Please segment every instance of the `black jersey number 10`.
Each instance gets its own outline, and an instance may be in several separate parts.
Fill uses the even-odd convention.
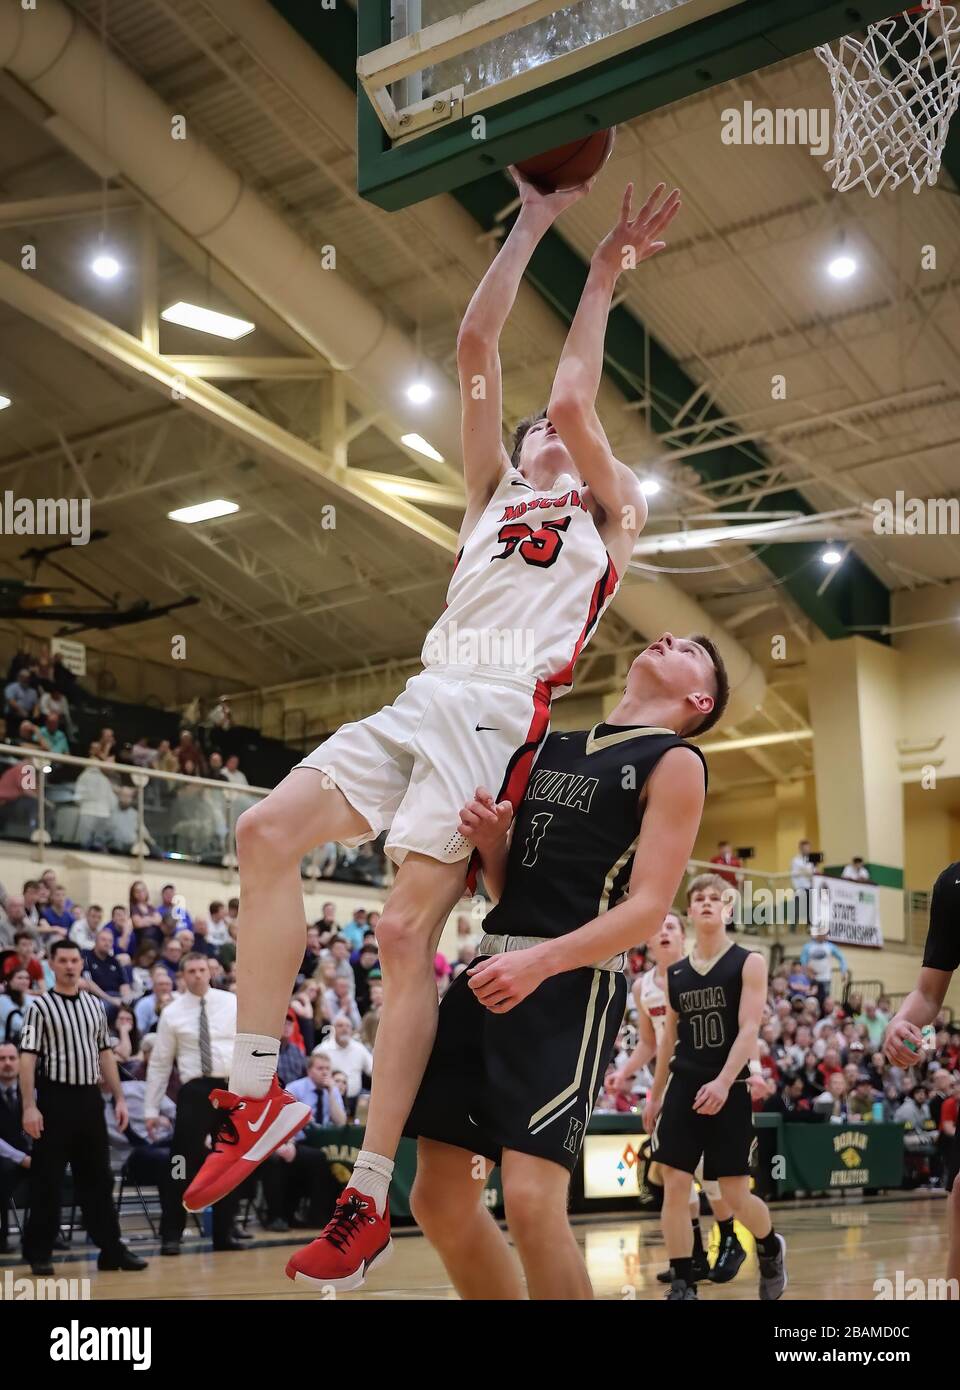
[[[706,1047],[715,1048],[722,1046],[725,1040],[722,1014],[715,1012],[709,1012],[705,1014],[692,1014],[690,1020],[695,1049],[700,1050]]]

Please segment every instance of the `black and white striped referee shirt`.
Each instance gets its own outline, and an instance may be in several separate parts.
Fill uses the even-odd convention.
[[[28,999],[20,1040],[20,1051],[34,1053],[40,1058],[38,1076],[55,1082],[78,1086],[99,1085],[101,1078],[99,1053],[110,1046],[106,1013],[100,1000],[84,989],[74,996],[64,995],[54,990]]]

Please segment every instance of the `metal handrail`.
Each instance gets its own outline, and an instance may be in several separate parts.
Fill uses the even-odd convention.
[[[721,873],[734,873],[745,877],[751,876],[767,879],[782,879],[789,880],[792,876],[790,871],[767,871],[753,865],[747,865],[735,866],[700,860],[691,858],[688,862],[688,868],[696,868],[704,872]]]
[[[207,842],[213,849],[189,851],[206,863],[208,853],[218,857],[221,867],[233,871],[237,869],[236,823],[245,805],[269,796],[269,788],[140,767],[136,764],[120,763],[50,752],[35,745],[0,743],[0,759],[31,764],[36,770],[36,820],[29,837],[37,861],[42,860],[45,846],[53,842],[47,828],[48,810],[46,795],[47,776],[53,764],[71,768],[79,772],[95,767],[111,780],[128,778],[136,793],[137,833],[133,847],[115,852],[135,858],[141,875],[145,860],[149,859],[148,842],[153,840],[147,814],[157,809],[145,807],[144,791],[151,781],[178,786],[196,787],[223,799],[226,816],[225,832],[221,826]],[[320,879],[322,846],[316,846],[301,862],[301,872],[308,879]],[[170,828],[175,834],[190,823],[188,818]],[[83,848],[102,849],[102,845],[92,844]],[[0,839],[6,838],[0,830]]]
[[[221,867],[233,870],[237,865],[236,840],[236,802],[238,798],[261,799],[269,794],[269,789],[246,784],[236,785],[224,780],[161,771],[132,764],[111,762],[52,752],[35,745],[0,743],[0,758],[33,765],[37,774],[36,799],[36,826],[31,830],[30,841],[36,846],[35,857],[42,861],[45,846],[53,840],[47,829],[46,781],[53,764],[81,771],[94,768],[109,778],[128,777],[136,792],[137,836],[128,853],[136,859],[140,875],[148,855],[148,843],[153,840],[145,812],[144,791],[151,780],[176,786],[193,786],[223,797],[226,819],[222,848],[217,844]],[[88,848],[99,848],[92,841]]]
[[[271,789],[245,784],[239,786],[213,778],[203,778],[180,773],[165,772],[135,764],[119,763],[56,753],[29,745],[13,745],[0,743],[0,756],[10,756],[19,761],[50,761],[83,768],[108,768],[121,775],[131,775],[142,774],[148,778],[200,786],[208,790],[211,785],[226,787],[244,794],[267,795]]]

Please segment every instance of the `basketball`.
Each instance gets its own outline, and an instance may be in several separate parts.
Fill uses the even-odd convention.
[[[517,164],[519,172],[544,193],[573,188],[585,182],[599,172],[609,157],[614,145],[615,129],[611,128],[559,146]]]

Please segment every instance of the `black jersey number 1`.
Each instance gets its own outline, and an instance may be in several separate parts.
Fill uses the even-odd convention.
[[[570,515],[547,522],[537,530],[522,522],[516,522],[503,526],[498,533],[498,540],[505,548],[502,553],[492,556],[493,560],[510,558],[516,551],[527,564],[545,567],[553,566],[563,546],[563,535],[570,523]]]
[[[532,818],[524,848],[523,867],[532,867],[536,865],[539,848],[550,822],[553,818],[553,813],[538,812]]]

